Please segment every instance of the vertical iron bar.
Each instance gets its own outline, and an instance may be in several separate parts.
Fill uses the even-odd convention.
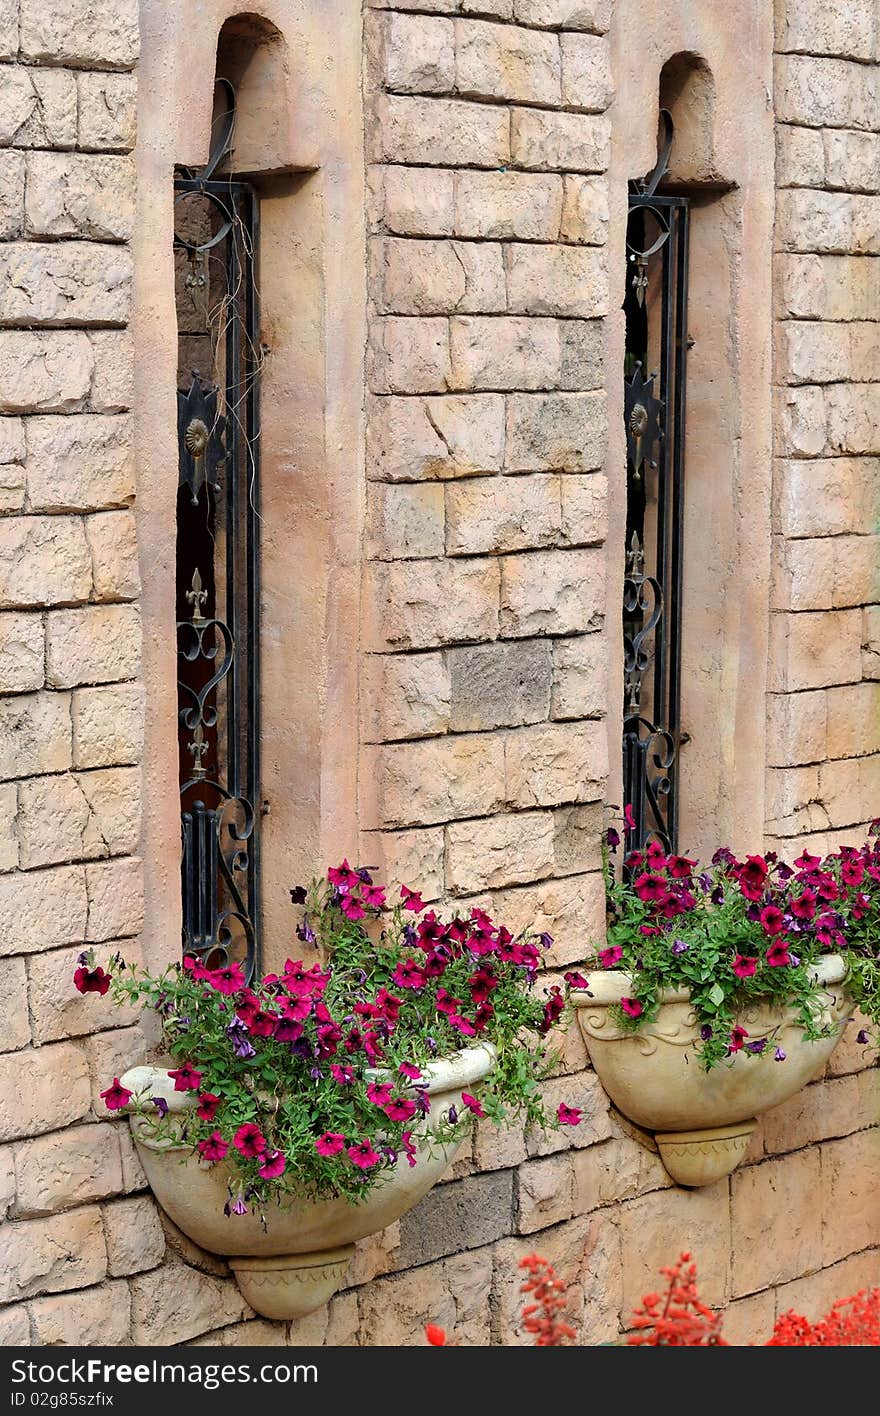
[[[250,189],[247,195],[248,219],[246,226],[249,243],[245,264],[247,360],[246,450],[248,459],[247,476],[247,516],[246,523],[247,575],[248,727],[247,742],[248,776],[247,795],[254,808],[255,824],[249,852],[248,889],[249,914],[254,928],[255,965],[259,966],[260,866],[260,823],[262,810],[260,779],[260,685],[261,681],[260,628],[260,479],[259,326],[260,320],[258,287],[259,211],[255,192]]]
[[[669,694],[668,729],[678,752],[680,733],[681,651],[683,566],[685,449],[686,431],[686,395],[688,312],[689,203],[683,198],[676,213],[675,350],[675,395],[673,415],[672,522],[671,560],[669,578]],[[669,800],[669,829],[673,842],[677,840],[678,816],[678,770],[672,772]]]
[[[654,635],[654,689],[651,718],[655,724],[662,724],[666,718],[667,704],[666,602],[665,592],[668,581],[668,549],[670,405],[671,384],[673,376],[672,294],[671,286],[672,266],[671,237],[662,246],[661,353],[660,376],[660,396],[663,404],[662,429],[658,450],[658,476],[655,574],[664,592],[664,612],[656,627]],[[673,213],[669,210],[667,218],[672,226]]]
[[[238,282],[239,272],[237,224],[238,206],[230,184],[229,205],[232,227],[227,237],[226,269],[227,283],[226,380],[226,418],[228,458],[226,484],[227,512],[226,593],[225,621],[229,628],[236,651],[227,680],[227,750],[228,788],[234,797],[242,795],[239,761],[239,674],[238,660],[239,628],[237,610],[238,578],[239,494],[241,440],[238,419],[240,340]]]

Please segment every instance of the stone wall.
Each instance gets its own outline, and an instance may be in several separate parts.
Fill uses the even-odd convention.
[[[0,217],[0,450],[0,689],[0,895],[6,914],[0,1086],[0,1192],[9,1215],[0,1240],[0,1335],[5,1343],[415,1344],[430,1319],[470,1344],[517,1342],[518,1258],[535,1249],[558,1263],[584,1344],[614,1339],[661,1266],[691,1247],[710,1303],[727,1304],[730,1341],[760,1340],[790,1304],[813,1314],[879,1275],[877,1071],[850,1031],[821,1079],[763,1121],[742,1169],[710,1189],[686,1193],[615,1123],[573,1028],[547,1099],[584,1106],[582,1125],[544,1140],[478,1129],[452,1173],[413,1213],[358,1249],[347,1291],[298,1324],[269,1324],[250,1313],[223,1263],[198,1251],[157,1214],[122,1122],[107,1118],[96,1092],[142,1053],[145,1041],[131,1016],[96,1031],[96,1001],[70,994],[71,965],[84,940],[134,956],[141,924],[137,622],[128,296],[137,7],[133,0],[58,0],[48,21],[44,0],[0,0]],[[598,850],[612,730],[606,727],[606,548],[606,443],[604,325],[609,316],[606,248],[612,0],[384,0],[364,10],[370,327],[366,367],[367,482],[362,640],[361,856],[443,904],[488,903],[506,922],[554,932],[549,977],[579,958],[602,924]],[[876,193],[876,114],[867,95],[878,74],[871,0],[789,0],[779,22],[779,438],[771,724],[770,799],[804,772],[802,721],[816,725],[807,758],[869,783],[872,678],[870,558],[873,541],[870,328]],[[769,810],[774,838],[860,825],[873,813],[862,795],[846,820]],[[283,33],[286,0],[264,7]]]

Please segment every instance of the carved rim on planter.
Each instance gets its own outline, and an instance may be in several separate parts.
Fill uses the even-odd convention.
[[[590,990],[571,993],[592,1064],[614,1106],[632,1125],[652,1135],[668,1173],[680,1186],[695,1187],[712,1183],[733,1171],[747,1151],[757,1116],[795,1095],[827,1060],[837,1043],[852,1004],[845,988],[846,964],[840,955],[828,955],[817,962],[810,973],[821,989],[822,1019],[835,1027],[830,1037],[807,1042],[792,1009],[754,1002],[737,1016],[751,1040],[767,1039],[764,1053],[757,1056],[741,1052],[706,1073],[692,1050],[700,1036],[688,988],[662,989],[658,1016],[635,1033],[625,1032],[616,1022],[609,1008],[633,991],[632,975],[621,971],[594,971],[589,974]],[[778,1045],[786,1052],[785,1061],[773,1060]]]
[[[157,1142],[145,1134],[147,1125],[136,1113],[129,1116],[134,1142],[155,1198],[179,1229],[202,1249],[228,1259],[239,1287],[252,1309],[266,1317],[284,1320],[300,1317],[324,1305],[342,1285],[356,1241],[384,1229],[424,1198],[455,1157],[468,1130],[461,1094],[483,1079],[495,1065],[496,1053],[491,1044],[479,1044],[425,1066],[424,1075],[430,1108],[413,1137],[423,1139],[417,1164],[410,1169],[404,1156],[361,1201],[352,1202],[344,1196],[315,1201],[297,1200],[265,1207],[265,1229],[258,1214],[228,1217],[223,1213],[230,1170],[225,1162],[207,1165],[184,1144]],[[196,1104],[192,1094],[176,1092],[166,1069],[141,1065],[126,1072],[121,1082],[139,1098],[163,1096],[172,1114],[183,1116]],[[462,1121],[458,1136],[450,1143],[427,1145],[428,1132],[435,1133],[454,1104]]]

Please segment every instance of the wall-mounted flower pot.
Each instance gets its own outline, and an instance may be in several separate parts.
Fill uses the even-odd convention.
[[[731,1172],[743,1158],[759,1114],[789,1099],[814,1076],[836,1046],[851,1004],[842,986],[846,968],[841,956],[829,955],[816,965],[813,976],[822,987],[823,1020],[834,1026],[833,1036],[807,1042],[792,1010],[762,1006],[748,1007],[738,1019],[752,1040],[768,1039],[764,1052],[757,1056],[740,1052],[706,1072],[694,1050],[700,1033],[686,988],[662,991],[657,1018],[635,1032],[625,1032],[615,1020],[610,1007],[634,991],[631,975],[618,971],[594,971],[589,976],[590,994],[580,991],[571,994],[592,1063],[608,1096],[622,1115],[644,1131],[653,1133],[664,1167],[676,1183],[689,1187],[705,1186]],[[783,1061],[775,1061],[777,1046],[786,1054]]]
[[[363,1200],[353,1203],[344,1197],[266,1206],[264,1226],[259,1213],[225,1216],[229,1171],[225,1163],[206,1165],[184,1145],[160,1144],[148,1138],[144,1121],[133,1113],[130,1122],[137,1150],[156,1200],[178,1227],[201,1248],[228,1259],[242,1293],[253,1309],[266,1317],[285,1320],[302,1316],[325,1304],[342,1285],[357,1240],[382,1230],[418,1203],[442,1175],[459,1149],[467,1127],[452,1143],[426,1142],[455,1105],[460,1117],[468,1117],[460,1096],[490,1073],[496,1056],[490,1045],[478,1045],[438,1061],[423,1069],[430,1108],[414,1137],[423,1137],[416,1165],[410,1168],[405,1155],[378,1180]],[[141,1065],[127,1071],[121,1082],[137,1096],[164,1096],[170,1111],[183,1117],[191,1105],[190,1094],[176,1092],[166,1070]]]

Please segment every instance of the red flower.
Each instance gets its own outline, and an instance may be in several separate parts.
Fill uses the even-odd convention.
[[[628,1016],[635,1019],[641,1017],[644,1011],[642,1003],[637,999],[630,997],[622,997],[620,1001],[623,1012]]]
[[[215,1130],[209,1138],[198,1142],[197,1148],[203,1160],[213,1163],[223,1160],[228,1150],[228,1144],[223,1139],[219,1131]]]
[[[762,856],[752,855],[746,857],[746,861],[737,867],[736,872],[743,895],[750,900],[757,900],[761,898],[768,873],[768,867],[766,861]]]
[[[208,971],[205,976],[205,981],[214,989],[225,995],[233,995],[245,987],[245,977],[240,964],[233,963],[213,971]]]
[[[616,945],[607,948],[599,952],[598,957],[598,961],[601,968],[606,969],[612,969],[623,958],[623,947]]]
[[[377,1106],[384,1107],[391,1098],[393,1090],[392,1084],[388,1083],[379,1084],[374,1082],[368,1085],[367,1090],[367,1097],[370,1102]]]
[[[397,965],[392,976],[394,982],[397,986],[418,991],[425,987],[426,981],[425,973],[413,958],[409,957]]]
[[[328,1157],[336,1155],[343,1150],[345,1143],[344,1136],[337,1133],[326,1132],[315,1140],[315,1149],[320,1155]]]
[[[674,878],[687,878],[692,875],[693,869],[697,862],[685,857],[674,855],[668,859],[668,870],[670,875]]]
[[[412,1132],[406,1130],[402,1132],[401,1139],[404,1151],[406,1155],[409,1168],[414,1168],[417,1163],[417,1159],[418,1153],[417,1148],[412,1141]]]
[[[233,1144],[240,1154],[246,1158],[256,1158],[262,1155],[267,1149],[267,1141],[257,1126],[252,1123],[246,1123],[239,1128],[233,1138]]]
[[[660,875],[644,872],[634,882],[633,889],[640,899],[646,902],[659,902],[666,899],[668,892],[667,882]]]
[[[550,990],[550,995],[544,1006],[542,1021],[539,1025],[538,1031],[545,1036],[558,1020],[564,1009],[564,999],[559,987],[555,985]]]
[[[749,1036],[748,1032],[740,1026],[736,1026],[731,1031],[728,1049],[729,1053],[740,1051],[743,1047],[745,1038]]]
[[[347,893],[342,896],[340,904],[341,910],[350,921],[355,922],[365,917],[366,911],[364,907],[358,899],[352,893]]]
[[[765,933],[771,936],[778,935],[782,930],[784,923],[784,914],[777,906],[769,905],[760,910],[760,921]]]
[[[209,1092],[204,1092],[199,1094],[198,1099],[198,1105],[196,1114],[203,1120],[210,1122],[215,1119],[216,1112],[221,1103],[221,1098],[218,1096]]]
[[[253,1019],[260,1010],[260,1006],[258,1001],[252,993],[248,992],[235,1004],[235,1011],[236,1015],[243,1023],[249,1027]]]
[[[266,1154],[259,1167],[259,1173],[263,1178],[270,1179],[276,1178],[284,1172],[286,1165],[286,1157],[279,1151],[275,1150]]]
[[[799,858],[794,861],[795,868],[801,871],[809,871],[815,869],[821,862],[820,857],[811,855],[805,850]]]
[[[412,1099],[403,1097],[392,1097],[382,1108],[387,1116],[395,1122],[406,1122],[415,1114],[416,1104]]]
[[[570,1126],[575,1126],[581,1123],[583,1113],[581,1109],[570,1107],[563,1103],[559,1103],[557,1110],[557,1120],[559,1125]]]
[[[464,1036],[476,1036],[477,1030],[474,1024],[468,1019],[456,1012],[453,1012],[448,1015],[448,1024]]]
[[[90,970],[86,967],[78,967],[74,974],[74,985],[81,994],[95,992],[104,997],[110,987],[111,977],[100,966]]]
[[[809,921],[814,917],[816,910],[816,895],[811,889],[805,889],[801,895],[790,900],[790,913],[796,918]]]
[[[426,1338],[429,1344],[437,1346],[443,1345],[447,1345],[447,1340],[445,1330],[434,1324],[427,1324],[424,1329]]]
[[[380,911],[385,908],[386,904],[385,892],[382,887],[370,884],[363,884],[361,891],[361,897],[364,904],[370,908]]]
[[[841,870],[841,879],[848,886],[857,886],[861,885],[864,879],[864,868],[861,862],[857,860],[846,860],[843,864]]]
[[[191,956],[185,956],[183,960],[182,967],[191,977],[196,983],[207,979],[211,971],[207,969],[197,960]]]
[[[168,1070],[168,1075],[175,1080],[175,1091],[185,1092],[191,1090],[198,1090],[201,1084],[202,1073],[194,1069],[190,1062],[184,1062],[179,1069]]]
[[[279,1019],[277,1015],[262,1009],[258,1009],[253,1015],[249,1025],[251,1033],[255,1036],[272,1037]]]
[[[405,885],[401,887],[400,896],[403,903],[403,908],[416,914],[421,913],[426,907],[425,902],[422,900],[420,892],[411,890]]]
[[[757,958],[750,956],[746,956],[739,953],[738,952],[732,965],[732,970],[737,977],[742,978],[746,978],[754,976],[757,968]]]
[[[791,960],[786,941],[777,939],[770,947],[766,954],[766,961],[769,967],[780,967],[789,965]]]
[[[475,1116],[479,1118],[485,1116],[485,1112],[479,1100],[469,1093],[463,1092],[461,1095],[461,1100],[464,1106]]]
[[[380,1162],[380,1156],[373,1148],[369,1140],[365,1138],[358,1142],[351,1145],[347,1149],[347,1154],[354,1165],[358,1168],[367,1171]]]
[[[636,821],[633,812],[633,807],[628,803],[624,806],[623,818],[625,827],[631,831],[636,829]]]
[[[118,1078],[114,1077],[111,1087],[100,1093],[100,1096],[108,1110],[117,1110],[126,1106],[134,1093],[122,1086]]]

